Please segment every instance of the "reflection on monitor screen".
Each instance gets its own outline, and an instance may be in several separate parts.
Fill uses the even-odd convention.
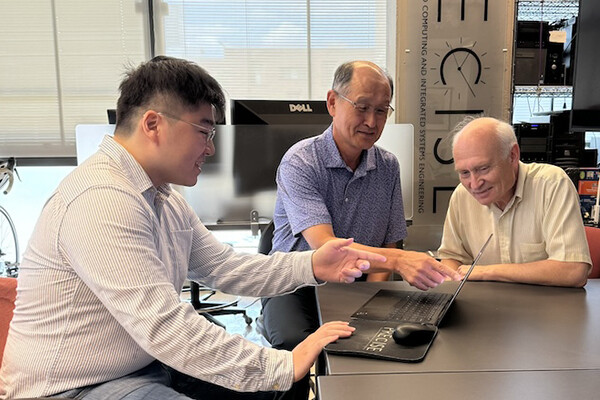
[[[282,157],[289,147],[301,139],[321,134],[327,126],[323,125],[266,125],[244,126],[225,125],[217,127],[217,134],[220,138],[221,145],[215,149],[220,155],[220,160],[214,171],[202,171],[195,187],[177,187],[205,224],[248,223],[252,210],[256,210],[262,218],[271,219],[275,205],[276,193],[276,171]],[[413,136],[413,126],[409,124],[387,124],[377,145],[395,154],[399,161],[405,214],[405,219],[411,219],[413,214]]]
[[[276,171],[282,157],[291,146],[303,139],[320,134],[326,129],[328,125],[268,125],[264,126],[246,125],[235,125],[233,172],[236,196],[251,195],[256,192],[266,190],[276,190]]]

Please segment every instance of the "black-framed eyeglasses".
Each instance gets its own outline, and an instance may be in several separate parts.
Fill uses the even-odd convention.
[[[202,134],[206,135],[207,141],[211,141],[215,138],[216,130],[213,126],[213,128],[209,128],[190,122],[186,121],[167,113],[163,112],[158,112],[158,114],[174,120],[182,122],[192,126],[198,130]]]
[[[385,118],[389,117],[394,112],[394,108],[390,105],[384,106],[379,106],[375,107],[368,104],[358,103],[351,100],[338,92],[334,90],[337,96],[348,102],[358,112],[362,114],[369,112],[372,108],[375,112],[376,116],[380,117]]]

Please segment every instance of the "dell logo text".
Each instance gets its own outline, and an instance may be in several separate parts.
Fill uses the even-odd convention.
[[[313,112],[312,107],[311,109],[310,104],[289,104],[290,113],[291,112]]]

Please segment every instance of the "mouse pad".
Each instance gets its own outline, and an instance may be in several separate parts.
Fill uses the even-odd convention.
[[[356,328],[355,332],[348,338],[338,339],[336,342],[328,344],[324,349],[329,353],[334,354],[358,356],[405,362],[419,362],[423,360],[427,352],[437,333],[437,328],[435,328],[435,333],[429,342],[418,346],[410,347],[397,344],[391,336],[398,322],[360,319],[354,319],[349,323]]]

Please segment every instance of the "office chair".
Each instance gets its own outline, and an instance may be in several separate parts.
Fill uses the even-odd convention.
[[[262,231],[258,246],[258,253],[268,255],[272,248],[272,241],[274,230],[274,223],[272,219]]]
[[[272,242],[274,231],[274,223],[272,219],[267,226],[261,231],[261,235],[258,246],[258,252],[262,254],[268,255],[272,248]],[[266,334],[262,320],[262,310],[260,315],[257,319],[257,328],[260,333],[265,339],[269,340]],[[315,372],[310,370],[309,387],[313,394],[316,394]],[[320,374],[324,374],[324,370],[320,366],[325,366],[323,355],[321,353],[316,363],[315,370],[320,371]]]
[[[210,321],[215,324],[225,328],[224,324],[217,320],[214,316],[219,315],[225,315],[242,314],[247,325],[252,324],[252,318],[248,316],[245,309],[237,307],[240,298],[238,296],[235,300],[227,302],[207,302],[207,300],[217,292],[215,290],[202,286],[195,282],[191,281],[189,289],[184,288],[183,292],[189,290],[190,294],[190,302],[196,311],[201,314]],[[201,297],[200,293],[204,291],[209,293]]]
[[[261,229],[261,235],[257,249],[260,254],[268,255],[272,248],[272,241],[274,230],[274,223],[272,219],[262,231]],[[268,335],[266,333],[263,322],[262,309],[261,310],[261,314],[257,317],[256,321],[257,327],[258,332],[268,341],[269,341]]]
[[[17,292],[17,279],[12,277],[0,277],[0,366],[2,363],[2,359],[8,333],[10,321],[12,320],[13,314],[14,304]],[[46,397],[38,397],[34,398],[20,398],[14,400],[37,400],[50,399]]]
[[[589,249],[592,262],[592,269],[588,277],[590,279],[595,279],[600,278],[600,228],[593,227],[589,226],[585,226],[586,237],[588,242]]]

